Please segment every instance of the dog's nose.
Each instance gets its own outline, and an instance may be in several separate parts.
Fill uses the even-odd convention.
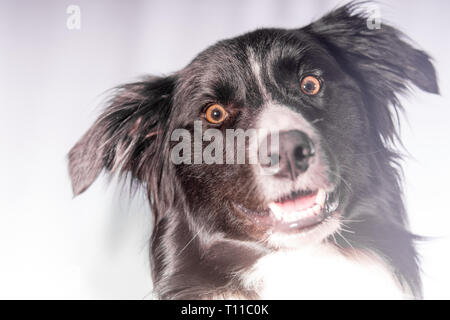
[[[274,170],[275,176],[289,178],[294,180],[302,173],[307,171],[312,157],[314,156],[314,145],[308,135],[301,131],[297,130],[292,130],[288,131],[281,131],[279,134],[279,146],[278,150],[269,150],[269,156],[271,160],[270,167],[277,167],[277,170]]]

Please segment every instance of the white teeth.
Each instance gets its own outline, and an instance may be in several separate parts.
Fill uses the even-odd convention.
[[[284,215],[284,213],[282,209],[274,203],[273,202],[269,204],[269,207],[273,214],[275,215],[276,219],[280,220],[283,219]]]
[[[308,209],[296,212],[288,212],[290,213],[285,212],[278,206],[274,203],[269,203],[269,207],[277,220],[281,220],[285,222],[293,222],[298,220],[316,215],[321,212],[321,207],[317,204],[313,207]]]
[[[321,206],[317,204],[312,208],[312,209],[315,215],[316,213],[316,215],[319,214],[321,211]]]
[[[326,194],[325,190],[321,189],[319,189],[316,198],[315,202],[321,207],[323,207],[326,199]]]
[[[297,214],[290,214],[285,216],[284,215],[283,220],[286,222],[292,222],[298,220],[297,216],[295,215]]]
[[[297,221],[306,218],[314,216],[319,215],[324,207],[325,206],[326,194],[325,190],[319,189],[315,200],[315,204],[310,208],[301,211],[295,212],[285,212],[280,206],[273,202],[268,205],[270,209],[277,220],[280,220],[288,223]]]

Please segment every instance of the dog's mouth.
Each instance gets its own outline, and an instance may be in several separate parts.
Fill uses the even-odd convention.
[[[327,192],[323,189],[317,189],[315,190],[305,190],[292,192],[274,201],[269,202],[266,209],[260,210],[253,210],[241,205],[236,205],[237,209],[243,213],[255,223],[262,226],[271,227],[274,232],[283,232],[288,233],[303,232],[311,229],[319,225],[336,212],[339,205],[339,200],[336,192]]]

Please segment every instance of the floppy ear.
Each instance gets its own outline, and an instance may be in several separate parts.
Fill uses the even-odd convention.
[[[80,194],[90,186],[103,169],[110,171],[130,172],[135,179],[146,179],[145,175],[150,173],[154,156],[159,154],[164,128],[170,113],[174,83],[174,77],[151,77],[140,82],[128,84],[118,87],[114,96],[110,101],[108,106],[92,126],[69,152],[69,172],[72,183],[74,195]]]
[[[435,70],[428,55],[423,51],[416,49],[406,42],[406,37],[399,31],[388,25],[382,23],[378,29],[368,28],[368,17],[362,13],[358,3],[351,3],[330,13],[319,20],[302,29],[323,43],[330,52],[351,76],[356,79],[368,94],[374,108],[383,105],[383,109],[378,109],[374,115],[379,123],[385,123],[386,117],[390,117],[390,112],[387,108],[388,105],[400,106],[395,94],[404,92],[408,87],[409,81],[422,90],[432,93],[439,93]],[[392,127],[381,131],[385,138],[391,137],[394,133]]]

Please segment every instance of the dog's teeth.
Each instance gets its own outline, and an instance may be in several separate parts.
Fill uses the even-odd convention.
[[[269,206],[270,209],[274,215],[275,215],[276,219],[281,220],[283,216],[283,211],[274,203],[270,203]]]
[[[286,212],[279,207],[279,206],[274,203],[269,203],[269,207],[276,219],[283,222],[288,223],[294,222],[302,219],[316,215],[317,215],[321,212],[322,208],[322,206],[318,204],[316,204],[312,207],[304,210],[293,212]]]
[[[316,197],[315,203],[322,207],[323,207],[326,198],[326,194],[325,190],[321,189],[320,188]]]
[[[289,222],[294,222],[298,220],[297,216],[294,214],[288,214],[287,216],[286,214],[284,221]]]
[[[316,204],[313,208],[314,215],[315,213],[316,215],[320,213],[321,211],[321,206],[318,204]]]
[[[297,220],[298,220],[295,214],[288,214],[290,215],[285,215],[284,217],[284,221],[287,222],[293,222]]]
[[[296,212],[294,215],[295,220],[298,220],[304,217],[304,213],[302,212]]]

